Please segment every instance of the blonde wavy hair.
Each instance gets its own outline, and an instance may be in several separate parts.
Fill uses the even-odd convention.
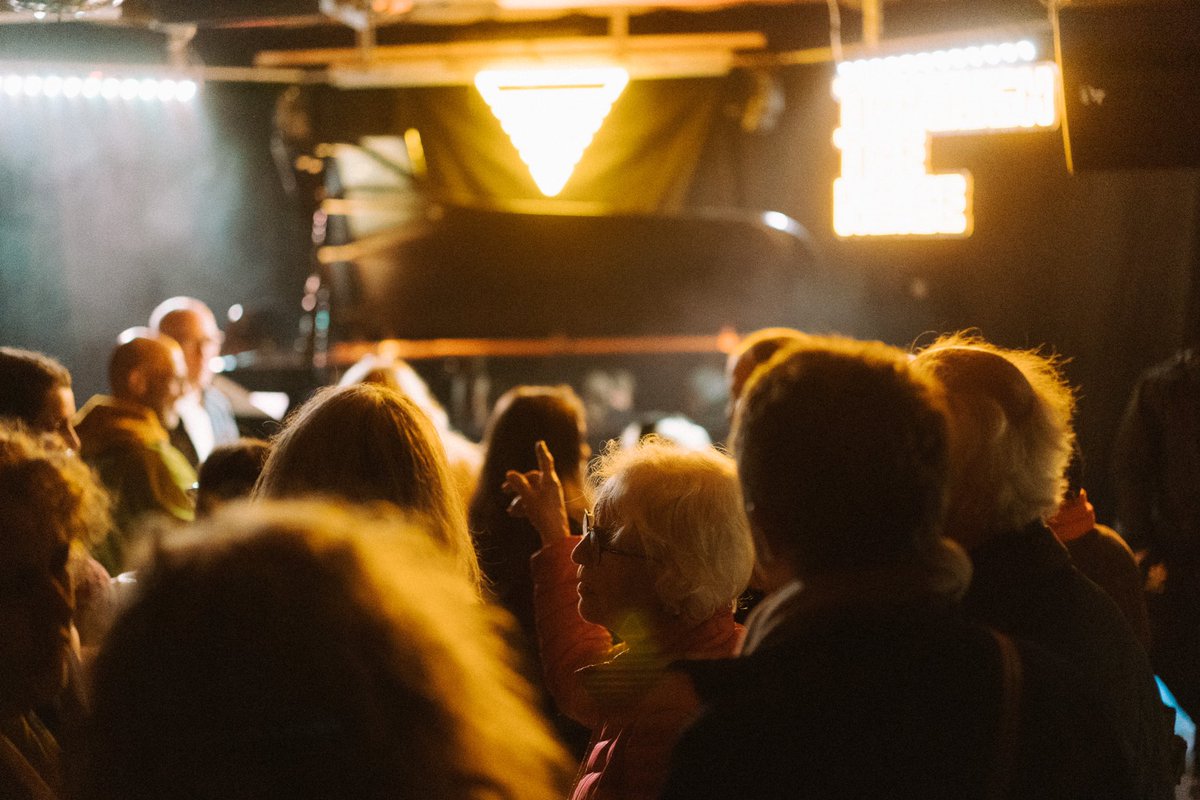
[[[596,461],[591,475],[598,517],[633,530],[657,572],[655,588],[659,599],[669,612],[697,624],[725,607],[729,609],[748,583],[753,564],[754,549],[733,459],[715,449],[687,450],[651,435],[630,449],[610,445]]]
[[[1062,360],[1036,351],[999,348],[971,332],[959,332],[941,337],[915,355],[913,366],[937,379],[946,390],[950,410],[952,476],[948,535],[957,536],[955,526],[974,528],[985,534],[1019,528],[1055,512],[1067,483],[1064,476],[1075,440],[1072,424],[1076,396],[1061,371]]]
[[[78,787],[79,798],[260,798],[331,799],[552,800],[566,795],[571,763],[532,706],[533,696],[505,642],[508,619],[476,599],[475,589],[427,534],[382,504],[370,510],[308,500],[230,505],[175,540],[165,540],[140,575],[137,595],[110,632],[94,669],[94,709]]]

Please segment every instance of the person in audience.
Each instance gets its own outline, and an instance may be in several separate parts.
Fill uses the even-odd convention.
[[[231,399],[216,383],[211,363],[220,353],[223,337],[210,308],[203,302],[192,297],[179,296],[163,301],[151,312],[149,328],[173,339],[180,345],[186,365],[187,387],[175,403],[179,422],[170,431],[172,444],[196,467],[205,460],[216,445],[231,443],[239,436]]]
[[[76,411],[71,375],[58,361],[42,353],[10,347],[0,347],[0,417],[19,420],[33,430],[56,434],[61,438],[66,448],[77,452],[80,444],[73,422]]]
[[[1002,349],[975,337],[957,334],[943,337],[917,354],[913,365],[942,384],[948,394],[953,434],[951,441],[952,474],[946,532],[969,552],[975,573],[963,605],[971,618],[1043,647],[1077,666],[1080,681],[1099,698],[1106,715],[1122,734],[1136,770],[1136,798],[1171,798],[1183,764],[1176,759],[1172,718],[1162,704],[1145,651],[1111,599],[1075,569],[1068,554],[1043,521],[1055,511],[1066,487],[1065,470],[1072,450],[1074,395],[1052,359],[1029,352]]]
[[[340,379],[339,385],[352,385],[358,383],[373,383],[387,386],[409,397],[430,419],[444,448],[449,466],[464,503],[468,503],[475,493],[483,459],[482,448],[452,427],[447,412],[430,390],[423,378],[404,360],[369,353],[349,368]]]
[[[375,383],[323,388],[291,415],[275,440],[254,490],[255,498],[288,498],[319,494],[357,503],[387,502],[430,521],[430,531],[452,556],[465,576],[479,584],[479,567],[466,522],[465,507],[458,494],[431,422],[412,400],[397,391]]]
[[[196,506],[197,518],[209,516],[219,507],[232,501],[249,497],[261,473],[270,449],[270,444],[264,440],[249,438],[240,438],[231,443],[216,446],[200,466],[197,483]]]
[[[750,377],[756,368],[765,363],[778,351],[784,347],[805,339],[809,335],[799,330],[783,327],[769,327],[748,333],[729,354],[726,363],[725,373],[729,386],[730,401],[728,407],[728,415],[732,421],[737,404]]]
[[[1137,380],[1118,429],[1112,457],[1118,529],[1138,557],[1145,579],[1152,637],[1152,664],[1183,710],[1195,720],[1200,720],[1200,343],[1195,342],[1143,372]],[[1200,786],[1200,759],[1194,759],[1193,783]]]
[[[484,435],[484,459],[478,485],[469,507],[468,522],[475,543],[487,595],[512,614],[520,626],[522,648],[529,657],[531,683],[543,690],[543,707],[569,748],[581,756],[589,738],[587,729],[558,713],[541,677],[533,601],[533,581],[529,558],[541,548],[540,537],[528,520],[507,513],[512,498],[501,488],[508,470],[526,472],[537,468],[535,446],[538,441],[545,441],[555,461],[563,488],[570,529],[577,534],[587,507],[584,489],[584,467],[589,454],[583,405],[571,387],[518,386],[502,395],[495,405]]]
[[[1095,511],[1082,486],[1083,466],[1082,454],[1076,444],[1066,471],[1067,484],[1059,507],[1046,521],[1047,526],[1067,549],[1076,568],[1105,591],[1114,601],[1144,649],[1150,653],[1150,628],[1140,569],[1132,551],[1116,531],[1097,522]]]
[[[107,525],[107,499],[84,464],[53,441],[37,438],[12,426],[0,425],[0,796],[8,800],[53,800],[62,788],[58,743],[34,709],[61,700],[72,660],[74,595],[69,572],[71,545],[103,533]]]
[[[110,359],[108,373],[112,396],[93,396],[79,413],[76,426],[81,442],[80,455],[96,472],[113,499],[114,530],[93,553],[112,575],[123,572],[142,525],[150,516],[180,522],[190,522],[194,515],[191,491],[197,476],[185,457],[169,443],[168,431],[178,420],[173,407],[185,387],[186,375],[182,352],[174,340],[145,329],[131,329],[123,333]]]
[[[508,473],[505,485],[517,498],[513,512],[525,514],[538,532],[543,546],[532,558],[536,621],[547,683],[561,710],[594,731],[571,795],[574,800],[657,798],[666,777],[671,746],[696,710],[695,697],[667,674],[667,665],[679,658],[720,658],[734,653],[743,632],[733,619],[733,603],[747,583],[753,560],[753,549],[732,460],[713,449],[692,452],[649,438],[634,449],[608,448],[592,476],[597,485],[595,510],[585,515],[582,538],[572,535],[562,485],[546,443],[537,444],[538,470]]]
[[[531,691],[514,670],[491,607],[478,603],[475,588],[435,542],[440,537],[415,528],[382,505],[369,512],[310,500],[229,506],[161,547],[140,574],[138,594],[113,628],[95,664],[93,712],[73,783],[78,800],[242,799],[337,800],[473,800],[480,798],[547,800],[561,797],[569,780],[569,761],[531,706]]]
[[[1057,664],[1034,649],[964,620],[956,603],[970,580],[970,563],[960,548],[940,536],[948,473],[946,410],[938,385],[913,370],[905,353],[884,344],[815,336],[779,350],[746,384],[734,424],[735,455],[758,557],[775,581],[750,620],[740,659],[683,664],[706,708],[678,745],[664,799],[771,798],[835,800],[866,797],[943,798],[1127,798],[1128,774],[1118,742]]]
[[[0,418],[19,424],[31,432],[54,436],[68,453],[78,453],[80,442],[72,422],[76,412],[71,375],[58,361],[42,353],[0,346]],[[108,589],[110,576],[103,566],[92,557],[83,542],[72,543],[70,567],[76,597],[75,624],[82,643],[86,647],[96,643],[112,614],[112,602]]]

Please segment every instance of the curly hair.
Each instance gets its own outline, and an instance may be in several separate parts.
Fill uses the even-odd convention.
[[[595,488],[597,515],[629,529],[637,536],[656,571],[655,592],[667,610],[695,624],[707,619],[722,608],[729,608],[746,587],[753,566],[754,550],[733,459],[715,449],[689,450],[650,435],[633,448],[608,447],[595,464],[590,479]]]
[[[426,533],[385,505],[372,511],[308,500],[229,505],[188,533],[163,544],[139,578],[137,595],[110,632],[94,666],[94,710],[77,780],[77,796],[85,800],[119,797],[134,800],[175,796],[198,798],[396,798],[551,800],[564,795],[571,772],[565,755],[531,705],[531,689],[515,671],[498,612],[478,600],[473,587]]]
[[[254,490],[254,497],[279,499],[309,495],[326,495],[355,503],[388,502],[407,512],[428,518],[430,532],[453,556],[465,575],[479,583],[478,563],[466,524],[465,503],[451,476],[441,444],[429,418],[409,398],[386,386],[370,384],[323,388],[291,415],[276,438]]]
[[[45,435],[35,436],[18,425],[0,424],[0,518],[8,532],[32,531],[47,525],[66,534],[68,540],[92,545],[107,534],[111,526],[109,498],[89,468],[78,457],[62,450],[61,443]]]
[[[1075,442],[1072,421],[1075,405],[1074,393],[1061,372],[1061,360],[1032,351],[1000,348],[971,333],[956,333],[942,337],[915,355],[914,366],[939,380],[947,392],[951,416],[951,450],[953,463],[950,520],[990,533],[1018,528],[1054,513],[1066,489],[1065,471]]]

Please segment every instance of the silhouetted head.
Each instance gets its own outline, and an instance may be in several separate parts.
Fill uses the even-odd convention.
[[[735,453],[749,514],[764,563],[782,562],[790,574],[801,578],[877,571],[950,568],[949,581],[965,584],[965,558],[957,567],[947,555],[952,548],[940,537],[947,478],[947,433],[944,401],[937,383],[913,371],[904,352],[883,344],[832,337],[809,337],[777,352],[748,382],[734,427]]]
[[[386,502],[429,520],[429,531],[451,552],[465,574],[478,580],[478,566],[465,521],[465,505],[448,471],[444,451],[429,419],[411,400],[392,389],[372,383],[322,389],[290,416],[276,438],[255,489],[255,497],[278,498],[324,495],[358,503]]]
[[[155,334],[147,329],[138,328],[124,332],[112,353],[109,364],[109,381],[114,397],[152,409],[168,429],[174,428],[179,420],[173,406],[186,390],[186,368],[180,346],[170,337]]]
[[[1066,468],[1074,441],[1071,421],[1075,397],[1053,360],[1033,352],[1003,349],[974,337],[958,334],[942,338],[917,354],[913,366],[941,382],[946,392],[950,411],[952,475],[947,533],[969,549],[1001,533],[1017,530],[1054,512],[1064,493]]]
[[[163,543],[139,576],[136,596],[111,631],[95,664],[93,711],[77,796],[84,799],[150,800],[164,797],[320,800],[468,800],[491,797],[547,799],[564,796],[569,770],[561,750],[531,706],[532,691],[513,671],[513,658],[500,633],[502,624],[429,534],[378,506],[372,513],[323,503],[290,501],[230,506],[179,537]]]
[[[72,422],[76,409],[71,376],[67,369],[54,359],[41,353],[16,348],[0,347],[0,417],[16,420],[35,432],[56,434],[70,450],[79,450],[80,443]]]

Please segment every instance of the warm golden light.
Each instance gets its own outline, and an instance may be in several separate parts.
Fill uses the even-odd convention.
[[[481,71],[476,75],[475,84],[527,166],[540,191],[549,198],[559,194],[614,103],[628,83],[628,72],[618,66],[568,69],[494,69]]]
[[[834,182],[834,230],[838,236],[970,235],[973,225],[971,205],[972,180],[969,172],[930,174],[930,143],[932,133],[1027,130],[1057,125],[1057,66],[1052,62],[1033,63],[1037,53],[1032,42],[1024,41],[841,63],[832,90],[841,107],[840,126],[833,134],[833,143],[842,153],[842,173]]]

